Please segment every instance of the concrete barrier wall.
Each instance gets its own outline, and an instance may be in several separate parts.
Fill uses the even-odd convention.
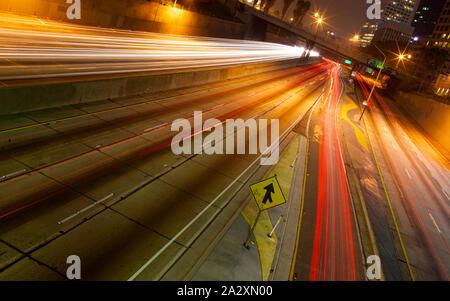
[[[400,106],[411,115],[425,131],[450,153],[450,106],[420,95],[398,92],[396,98]]]
[[[131,96],[153,93],[215,82],[224,80],[237,78],[270,71],[278,70],[320,61],[321,59],[315,58],[307,62],[303,59],[290,60],[270,63],[249,64],[241,66],[203,70],[180,72],[147,76],[103,80],[35,86],[8,88],[4,88],[0,89],[0,115],[4,115],[60,106],[81,103]]]
[[[143,0],[81,0],[81,20],[69,20],[66,15],[66,11],[70,4],[66,4],[66,0],[0,0],[0,11],[2,11],[48,19],[61,21],[78,24],[136,30],[175,34],[233,38],[243,38],[245,29],[243,24],[215,18],[200,14],[167,6],[154,2]]]

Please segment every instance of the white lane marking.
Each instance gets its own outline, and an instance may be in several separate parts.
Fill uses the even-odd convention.
[[[434,224],[434,225],[439,232],[440,233],[442,233],[436,222],[434,218],[431,214],[430,212],[429,215],[431,219]]]
[[[447,200],[450,200],[450,198],[446,188],[444,187],[443,186],[442,190],[445,195],[447,198]]]
[[[412,178],[407,168],[405,168],[405,170],[409,178],[412,179]]]
[[[98,204],[114,196],[114,193],[111,193],[111,194],[100,200],[90,205],[79,211],[78,211],[70,216],[58,222],[59,226],[60,225],[64,223],[89,209]]]
[[[164,124],[157,125],[153,127],[147,129],[142,132],[147,132],[152,130],[158,128],[168,125],[168,123],[162,123]]]
[[[1,178],[0,176],[0,180],[2,180],[16,175],[22,173],[26,171],[28,169],[21,169],[23,170],[16,171],[6,175],[3,175]]]
[[[225,192],[229,189],[257,162],[267,153],[269,153],[274,147],[269,147],[263,152],[240,174],[213,200],[201,211],[187,224],[169,241],[161,248],[143,265],[126,281],[132,281],[141,274],[144,269],[145,269],[157,258],[172,244],[193,224],[212,206],[220,199]],[[282,135],[278,137],[276,141],[271,145],[278,145],[280,138],[290,132],[292,129],[303,117],[301,114]],[[312,111],[319,101],[318,101],[322,95],[321,94],[315,103],[312,109]]]

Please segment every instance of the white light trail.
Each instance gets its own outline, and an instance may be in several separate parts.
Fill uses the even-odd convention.
[[[43,22],[37,19],[0,14],[0,43],[4,47],[0,47],[0,81],[79,76],[118,74],[181,69],[212,67],[263,62],[270,62],[300,58],[306,49],[273,43],[239,40],[199,37],[177,36],[173,35],[102,28],[60,23],[51,21]],[[313,57],[318,53],[311,53]]]

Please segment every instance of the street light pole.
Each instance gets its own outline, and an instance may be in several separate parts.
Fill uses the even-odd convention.
[[[316,19],[317,26],[315,35],[314,36],[314,43],[311,47],[311,49],[308,49],[308,53],[304,55],[307,57],[305,58],[309,58],[310,56],[310,52],[311,52],[313,48],[315,43],[317,43],[317,39],[320,25],[321,25],[323,21],[322,17],[319,16],[319,13],[316,12],[314,16]],[[309,45],[308,48],[310,47]]]
[[[382,66],[379,71],[377,76],[370,93],[367,100],[367,104],[369,105],[372,96],[377,83],[379,78],[381,74],[382,69],[383,69],[387,59],[387,56],[380,50],[377,45],[373,43],[373,44],[380,53],[384,56],[384,60]],[[358,122],[360,122],[366,110],[366,107],[368,106],[365,106],[360,118]]]
[[[367,108],[368,104],[368,103],[364,101],[363,104],[364,108],[362,113],[358,121],[358,125],[360,123],[363,116]]]

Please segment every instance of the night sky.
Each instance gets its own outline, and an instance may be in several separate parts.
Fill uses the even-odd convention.
[[[347,38],[360,30],[364,22],[367,21],[366,12],[369,5],[366,0],[310,0],[312,7],[309,13],[310,14],[317,8],[326,16],[327,30],[331,27],[340,37]],[[303,26],[308,27],[312,23],[312,19],[305,18],[303,22]],[[283,5],[283,0],[277,0],[276,7],[281,12]],[[294,0],[288,12],[289,19],[295,6],[296,0]]]

